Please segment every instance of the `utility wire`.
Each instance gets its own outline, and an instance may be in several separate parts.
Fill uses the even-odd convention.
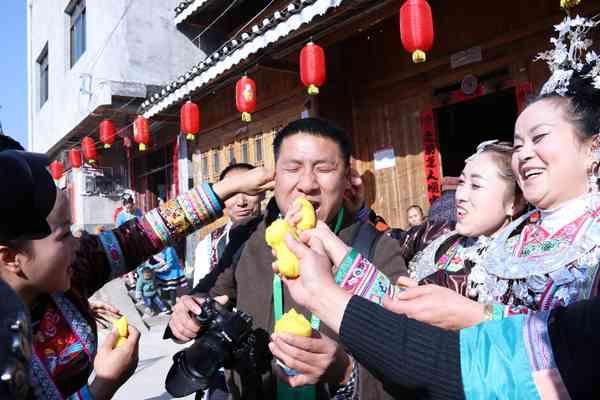
[[[231,8],[237,4],[239,0],[233,0],[219,16],[215,19],[204,29],[196,36],[192,39],[192,42],[194,42],[202,36],[220,20]]]
[[[104,51],[110,42],[114,34],[121,24],[128,12],[135,0],[130,0],[117,23],[106,39],[101,49],[93,62],[90,67],[88,73],[92,74],[91,73],[95,67],[96,63],[98,62]]]

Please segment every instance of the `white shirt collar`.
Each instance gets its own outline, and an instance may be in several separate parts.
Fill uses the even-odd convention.
[[[587,211],[587,195],[584,195],[568,201],[561,205],[551,210],[540,210],[541,219],[540,224],[545,230],[551,234],[553,234],[563,227],[576,219]]]

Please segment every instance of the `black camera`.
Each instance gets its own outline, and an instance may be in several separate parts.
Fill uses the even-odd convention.
[[[252,328],[253,322],[252,317],[241,311],[230,311],[209,297],[205,297],[201,306],[202,310],[201,314],[195,316],[203,328],[202,332],[191,346],[175,354],[173,358],[174,363],[168,373],[166,380],[166,391],[174,397],[181,397],[206,390],[210,385],[212,377],[222,367],[235,370],[243,375],[254,374],[258,368],[255,351],[256,337]]]

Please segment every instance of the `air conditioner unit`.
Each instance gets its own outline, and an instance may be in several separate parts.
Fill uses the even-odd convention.
[[[123,189],[120,181],[120,177],[114,176],[111,169],[95,169],[87,168],[84,172],[84,193],[81,193],[85,196],[118,197]]]

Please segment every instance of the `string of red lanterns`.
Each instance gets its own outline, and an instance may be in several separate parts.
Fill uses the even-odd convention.
[[[412,53],[412,59],[414,63],[421,63],[426,61],[426,52],[432,49],[434,38],[433,20],[431,8],[426,0],[407,0],[401,7],[399,16],[401,40],[404,47],[408,52]]]
[[[425,52],[431,48],[433,40],[433,28],[431,20],[431,9],[425,0],[407,0],[401,8],[400,13],[401,36],[404,47],[409,51],[413,52],[413,62],[419,62],[425,61]],[[311,41],[304,46],[300,53],[300,77],[303,84],[307,89],[309,95],[317,95],[326,80],[326,65],[324,48]],[[242,122],[252,122],[251,113],[255,112],[257,104],[256,93],[256,84],[254,80],[245,75],[237,81],[235,88],[236,109],[242,114]],[[189,100],[182,105],[180,112],[180,128],[182,133],[186,135],[187,140],[193,141],[200,130],[200,111],[198,105]],[[146,151],[151,141],[151,134],[148,120],[140,115],[133,121],[134,140],[139,146],[139,151]],[[99,125],[99,138],[105,149],[109,149],[114,144],[116,137],[116,128],[111,119],[103,119]],[[82,148],[84,157],[90,164],[94,164],[97,159],[96,143],[89,135],[82,139]],[[69,160],[72,168],[80,168],[82,164],[82,151],[76,148],[69,150]],[[57,161],[52,164],[57,177],[60,169]]]
[[[323,48],[310,41],[302,50],[300,54],[300,73],[302,82],[308,89],[309,96],[319,94],[319,88],[325,83],[326,73],[325,54]],[[251,115],[256,109],[257,104],[256,93],[256,84],[254,80],[245,75],[236,82],[236,108],[242,115],[242,122],[251,122]],[[188,99],[182,106],[180,110],[180,131],[186,135],[187,140],[193,141],[200,130],[201,114],[198,105]],[[148,120],[140,115],[133,121],[134,140],[139,146],[139,151],[146,151],[151,141],[151,134]],[[116,139],[116,129],[112,119],[103,119],[99,125],[99,138],[105,149],[110,149]],[[94,164],[97,159],[96,143],[89,135],[82,139],[83,156],[90,164]],[[72,168],[80,168],[83,162],[81,150],[74,148],[69,151],[69,160]]]
[[[413,62],[418,63],[426,61],[426,52],[432,49],[434,37],[433,22],[431,8],[426,0],[406,0],[400,9],[399,17],[401,40],[405,49],[412,53]],[[300,79],[310,95],[317,95],[326,80],[326,62],[324,49],[320,46],[311,41],[304,46],[300,52]],[[236,82],[235,89],[236,108],[242,115],[242,122],[251,122],[251,115],[256,109],[257,104],[256,93],[256,82],[245,75]],[[201,115],[198,105],[189,100],[182,105],[180,112],[180,128],[182,133],[186,135],[187,140],[193,141],[200,130]],[[148,120],[140,115],[133,121],[134,140],[139,146],[139,151],[146,151],[151,141],[151,134]],[[108,149],[114,144],[117,134],[114,123],[109,119],[105,119],[100,122],[99,129],[100,142]],[[97,152],[94,140],[87,135],[82,141],[83,154],[90,164],[94,164],[97,159]],[[82,155],[81,150],[74,148],[69,151],[69,160],[72,168],[80,168],[82,164]],[[561,0],[561,4],[567,7],[578,4],[580,0]],[[60,168],[57,160],[53,165],[57,177]]]

